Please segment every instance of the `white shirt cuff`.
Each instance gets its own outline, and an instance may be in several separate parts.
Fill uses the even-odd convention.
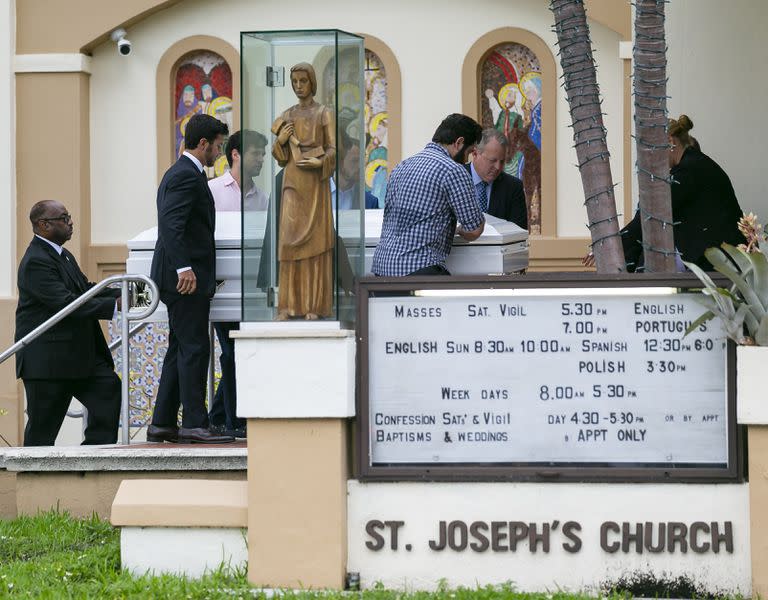
[[[188,267],[183,267],[176,270],[177,274],[179,274],[186,271],[190,270],[193,268],[190,266],[186,266]]]

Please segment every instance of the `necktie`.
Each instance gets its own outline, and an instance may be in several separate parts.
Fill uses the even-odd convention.
[[[475,184],[478,202],[482,211],[487,213],[488,207],[488,200],[487,193],[488,183],[482,180],[480,180],[476,185]]]
[[[64,264],[66,270],[70,277],[76,285],[79,291],[84,291],[85,288],[81,277],[79,273],[79,269],[74,261],[74,257],[70,259],[67,251],[63,250],[60,256],[61,259]]]

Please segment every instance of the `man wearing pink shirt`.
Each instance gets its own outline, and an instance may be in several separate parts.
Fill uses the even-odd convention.
[[[236,131],[228,138],[226,149],[226,155],[230,170],[209,182],[209,186],[215,201],[216,211],[241,211],[241,201],[245,211],[263,211],[267,209],[268,201],[268,196],[254,185],[253,178],[259,175],[263,165],[267,140],[263,134],[249,130]],[[245,192],[241,199],[241,189]]]
[[[242,206],[245,211],[266,211],[268,204],[268,196],[254,185],[253,178],[259,175],[263,164],[267,140],[265,136],[252,130],[243,130],[236,132],[229,137],[226,148],[226,156],[230,169],[223,175],[208,182],[214,199],[216,211],[240,211]],[[229,336],[230,330],[239,329],[239,322],[215,322],[214,326],[221,349],[221,377],[216,393],[209,409],[210,430],[241,438],[246,437],[245,420],[237,417],[236,412],[237,407],[235,373],[234,342]]]

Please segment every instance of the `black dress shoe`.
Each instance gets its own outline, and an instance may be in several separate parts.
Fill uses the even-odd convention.
[[[179,431],[178,427],[160,426],[151,424],[148,428],[146,438],[148,442],[166,442],[176,443],[178,440],[178,435]]]
[[[239,427],[232,429],[227,430],[225,433],[236,438],[243,439],[247,439],[247,429],[244,425],[243,427]]]
[[[230,443],[235,441],[234,437],[226,435],[218,435],[205,428],[182,428],[179,429],[178,436],[179,443],[200,443],[215,444]]]

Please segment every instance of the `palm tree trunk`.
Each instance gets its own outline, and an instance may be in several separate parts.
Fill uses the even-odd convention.
[[[639,205],[641,214],[645,272],[675,272],[671,196],[669,177],[667,126],[666,83],[665,0],[635,0],[635,43],[633,52],[634,70],[635,125],[639,198]]]
[[[603,123],[599,91],[589,32],[583,0],[551,0],[550,7],[554,16],[565,89],[570,109],[576,151],[584,192],[593,250],[598,273],[614,273],[626,271],[625,259],[620,238],[606,136],[606,130]]]

